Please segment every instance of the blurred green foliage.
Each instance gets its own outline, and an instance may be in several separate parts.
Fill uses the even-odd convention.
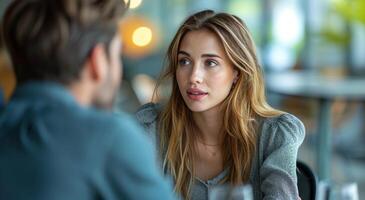
[[[365,0],[337,0],[333,2],[333,7],[336,12],[345,19],[349,21],[356,21],[361,23],[365,25]]]
[[[346,23],[350,24],[356,22],[365,26],[365,0],[332,0],[330,7],[329,16],[335,17],[339,20],[335,23],[342,23],[342,24]],[[344,30],[339,30],[333,23],[327,22],[323,27],[322,32],[321,30],[321,35],[325,41],[330,42],[334,44],[341,45],[347,45],[351,40],[351,36],[348,31]]]

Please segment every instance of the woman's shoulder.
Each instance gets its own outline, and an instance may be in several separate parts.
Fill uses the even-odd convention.
[[[291,114],[287,113],[285,113],[271,117],[261,118],[259,119],[260,129],[259,134],[260,134],[256,160],[253,172],[253,180],[257,180],[256,183],[261,186],[261,191],[262,195],[273,197],[275,199],[295,199],[298,194],[296,186],[297,179],[296,174],[296,163],[298,150],[304,139],[305,130],[302,122],[298,118]]]
[[[293,115],[288,113],[284,113],[277,116],[264,118],[261,121],[261,131],[262,137],[266,138],[270,137],[271,138],[275,137],[275,140],[294,140],[294,142],[296,142],[300,143],[304,140],[305,134],[305,128],[303,124],[300,119]]]
[[[161,106],[160,104],[156,104],[151,102],[143,105],[137,110],[136,115],[137,120],[141,123],[145,124],[149,124],[154,123],[157,119],[158,115],[161,110]]]
[[[283,113],[273,117],[269,117],[263,118],[262,123],[270,126],[274,126],[277,125],[277,126],[285,124],[291,124],[304,127],[304,126],[300,119],[299,119],[295,116],[293,114],[287,113]]]

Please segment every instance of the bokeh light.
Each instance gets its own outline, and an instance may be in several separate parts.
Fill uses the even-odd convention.
[[[130,2],[130,4],[129,8],[134,9],[140,6],[142,2],[142,0],[124,0],[125,4],[126,3]]]
[[[153,52],[156,48],[158,44],[159,38],[159,32],[157,26],[153,22],[146,18],[139,16],[130,16],[123,19],[120,25],[120,32],[123,43],[123,54],[128,57],[135,58],[139,58],[147,55]]]
[[[293,46],[297,44],[303,38],[304,30],[304,21],[301,14],[299,8],[295,5],[289,4],[285,4],[281,6],[274,12],[273,16],[275,20],[273,23],[273,34],[280,44],[283,44],[289,46]]]
[[[146,46],[151,42],[152,38],[152,32],[150,28],[146,27],[139,27],[134,31],[132,35],[132,39],[134,44],[141,47]]]

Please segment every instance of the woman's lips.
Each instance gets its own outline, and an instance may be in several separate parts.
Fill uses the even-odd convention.
[[[192,88],[193,89],[189,89],[187,90],[187,94],[189,98],[189,99],[197,101],[201,100],[208,95],[208,93],[201,90],[200,89]]]

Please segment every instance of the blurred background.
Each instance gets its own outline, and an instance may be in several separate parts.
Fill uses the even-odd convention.
[[[131,0],[130,5],[131,9],[124,19],[119,33],[123,39],[123,82],[116,108],[132,113],[141,105],[150,101],[156,80],[162,70],[167,47],[178,27],[187,16],[202,9],[208,9],[227,12],[237,15],[245,21],[249,28],[257,45],[258,55],[267,80],[267,95],[270,103],[275,107],[294,114],[305,123],[307,136],[299,152],[299,159],[307,163],[316,172],[321,171],[318,179],[329,179],[339,182],[357,182],[361,198],[365,198],[365,131],[364,127],[365,77],[365,0]],[[0,43],[0,104],[6,104],[15,86],[15,81],[9,60],[1,42]],[[328,148],[320,151],[328,151],[319,158],[320,136],[324,132],[328,134],[322,141],[327,141]],[[0,0],[0,18],[3,12],[10,0]],[[164,97],[168,96],[168,87],[161,91]],[[329,161],[320,166],[323,156]]]

